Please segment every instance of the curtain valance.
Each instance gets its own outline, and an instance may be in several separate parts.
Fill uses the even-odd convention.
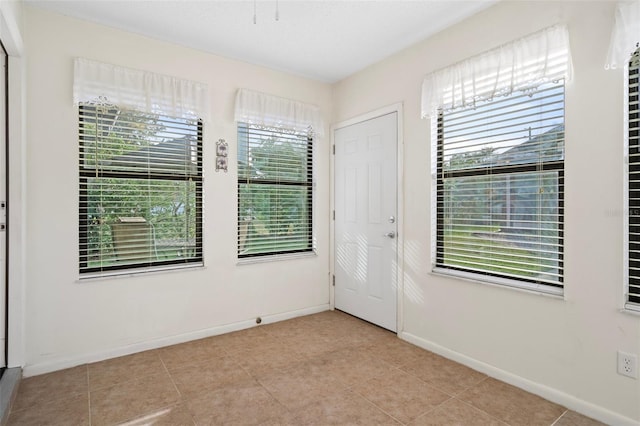
[[[236,96],[235,111],[235,121],[278,129],[285,129],[304,132],[310,129],[317,135],[323,135],[324,131],[323,122],[319,107],[314,105],[275,96],[247,89],[239,89]]]
[[[636,50],[640,41],[640,0],[618,2],[615,15],[615,21],[611,37],[607,60],[605,68],[609,69],[624,68],[628,63],[632,55]]]
[[[498,96],[508,95],[515,91],[533,92],[541,85],[551,81],[556,81],[563,78],[567,80],[571,78],[572,66],[568,31],[565,26],[556,25],[475,56],[429,74],[425,77],[422,87],[422,118],[430,116],[438,110],[449,110],[474,106],[476,102],[490,100]]]
[[[112,104],[122,108],[127,108],[174,117],[208,119],[208,87],[204,84],[173,77],[89,60],[82,58],[76,58],[74,65],[74,75],[73,98],[75,105],[85,102],[95,102]]]

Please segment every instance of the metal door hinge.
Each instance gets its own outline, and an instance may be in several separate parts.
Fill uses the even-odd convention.
[[[333,210],[332,213],[332,219],[335,220],[335,210]]]
[[[334,156],[335,154],[335,143],[332,147],[332,150]]]
[[[335,275],[332,275],[332,286],[336,287],[335,286]]]

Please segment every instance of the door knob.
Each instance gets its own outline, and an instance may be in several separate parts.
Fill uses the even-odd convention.
[[[384,235],[384,236],[392,239],[395,238],[396,235],[395,232],[391,231],[392,232],[389,232],[385,234]]]

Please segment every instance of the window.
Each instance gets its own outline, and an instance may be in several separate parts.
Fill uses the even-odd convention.
[[[516,93],[479,104],[474,108],[458,109],[439,113],[436,122],[436,221],[435,266],[441,270],[462,271],[487,278],[497,277],[561,288],[563,280],[564,98],[564,81],[546,83],[530,93]]]
[[[238,126],[238,256],[242,258],[293,253],[308,252],[313,251],[312,220],[313,173],[312,166],[313,139],[309,132],[289,131],[248,124],[240,122]]]
[[[208,118],[208,90],[206,84],[76,57],[74,61],[73,101],[79,112],[79,272],[83,278],[121,273],[141,272],[185,265],[202,265],[202,160],[203,120]]]
[[[432,266],[434,271],[467,278],[554,294],[563,293],[564,261],[563,257],[564,177],[564,98],[566,82],[571,81],[572,67],[568,28],[563,25],[555,25],[505,44],[426,75],[422,87],[422,116],[432,118],[433,224]]]
[[[628,137],[628,154],[629,162],[628,187],[629,217],[628,240],[629,274],[627,302],[640,306],[640,104],[639,100],[640,90],[640,48],[637,48],[629,63],[628,76],[628,123],[627,127]]]
[[[179,264],[190,264],[202,262],[202,123],[198,120],[172,117],[109,105],[85,102],[79,104],[80,177],[79,244],[79,271],[85,274],[124,270],[141,270]]]

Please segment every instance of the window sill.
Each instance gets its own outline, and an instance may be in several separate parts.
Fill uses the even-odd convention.
[[[640,316],[640,306],[639,304],[631,303],[625,303],[624,308],[620,311],[623,313],[636,316]]]
[[[77,281],[77,283],[94,282],[109,280],[126,278],[143,277],[155,275],[205,269],[204,262],[198,262],[185,265],[171,265],[160,267],[144,269],[146,268],[114,271],[105,273],[89,273],[81,275]]]
[[[457,279],[469,282],[501,288],[506,288],[531,294],[550,297],[557,299],[564,300],[564,292],[562,288],[557,288],[541,284],[530,283],[513,279],[494,277],[490,277],[467,272],[451,270],[443,268],[433,268],[430,274],[436,276]]]
[[[240,266],[253,264],[260,263],[264,263],[277,261],[296,260],[294,259],[304,258],[317,257],[317,254],[314,248],[314,250],[307,252],[287,254],[270,255],[250,257],[238,259],[237,265]]]

